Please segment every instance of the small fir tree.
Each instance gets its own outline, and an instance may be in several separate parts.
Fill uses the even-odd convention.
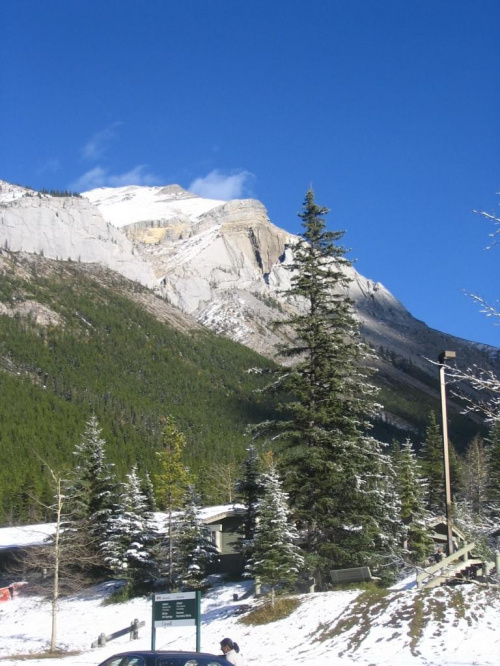
[[[154,487],[149,472],[146,472],[141,484],[141,490],[144,497],[145,502],[147,511],[151,513],[155,512],[157,509]]]
[[[134,588],[139,588],[156,574],[156,564],[153,553],[155,544],[155,533],[153,525],[153,517],[148,508],[146,497],[141,489],[141,482],[134,467],[122,485],[122,491],[119,497],[117,510],[111,522],[111,533],[108,540],[103,546],[106,553],[106,562],[114,572],[127,578],[132,584]]]
[[[219,553],[213,541],[211,531],[202,521],[200,515],[201,506],[200,497],[194,485],[189,485],[185,495],[182,509],[176,522],[175,551],[175,576],[177,585],[185,589],[199,589],[207,584],[206,578],[211,564],[218,560]]]
[[[426,430],[426,437],[421,449],[420,466],[421,464],[422,475],[426,482],[427,487],[426,508],[433,515],[444,515],[446,511],[444,480],[443,453],[443,442],[441,432],[436,420],[435,412],[431,412],[429,419],[429,423]]]
[[[255,534],[258,506],[264,490],[261,477],[262,469],[261,459],[255,445],[251,444],[247,449],[247,455],[243,464],[243,474],[236,484],[236,493],[238,501],[244,505],[245,510],[242,527],[242,537],[238,545],[238,547],[246,560],[251,556],[251,547]]]
[[[408,438],[395,453],[396,485],[400,501],[400,517],[407,530],[407,556],[412,564],[423,564],[433,552],[433,540],[426,522],[429,516],[425,506],[426,482],[421,478],[419,464],[411,442]]]
[[[297,545],[298,539],[298,534],[296,529],[290,521],[290,513],[287,494],[283,490],[276,468],[273,463],[268,471],[262,475],[263,492],[257,508],[258,514],[258,519],[252,544],[252,556],[246,567],[246,575],[251,576],[270,588],[273,605],[276,590],[281,587],[289,588],[295,583],[300,572],[304,566],[304,557]]]

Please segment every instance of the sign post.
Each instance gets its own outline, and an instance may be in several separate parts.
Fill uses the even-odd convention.
[[[200,652],[200,627],[201,623],[200,602],[200,591],[192,591],[194,592],[163,594],[153,594],[152,622],[152,633],[151,648],[154,652],[156,648],[156,629],[177,626],[196,626],[196,651]]]

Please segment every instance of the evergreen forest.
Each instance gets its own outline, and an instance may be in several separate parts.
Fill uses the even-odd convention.
[[[90,417],[95,414],[107,443],[106,453],[119,478],[124,478],[135,465],[141,475],[155,470],[155,452],[161,449],[161,432],[170,414],[186,437],[185,463],[196,477],[205,503],[220,501],[209,474],[218,460],[241,461],[248,443],[244,433],[248,424],[267,418],[271,406],[254,392],[263,381],[260,373],[248,373],[249,368],[265,369],[273,364],[247,348],[195,327],[182,331],[157,319],[152,312],[156,298],[147,290],[112,273],[71,262],[55,262],[33,256],[24,259],[3,250],[0,286],[0,441],[2,468],[0,491],[0,524],[30,523],[52,518],[42,507],[52,502],[44,463],[55,469],[72,468],[72,451]],[[50,312],[49,323],[39,324],[35,312]]]
[[[47,507],[53,499],[45,464],[64,474],[73,468],[73,449],[91,415],[97,418],[107,445],[106,454],[122,481],[134,466],[142,478],[148,473],[154,475],[166,420],[171,416],[188,441],[182,459],[194,477],[203,503],[210,504],[232,501],[231,478],[224,489],[224,474],[234,476],[234,469],[244,460],[249,443],[248,426],[276,418],[275,397],[259,392],[277,365],[246,347],[208,332],[192,322],[179,324],[177,311],[169,317],[160,314],[167,305],[147,289],[101,267],[69,261],[54,261],[37,255],[0,251],[0,449],[2,465],[0,489],[0,525],[31,523],[52,519]],[[381,387],[379,401],[415,427],[411,434],[418,450],[424,439],[430,412],[439,412],[439,404],[433,396],[397,383],[381,371],[372,380]],[[486,433],[481,426],[456,412],[450,412],[450,435],[456,448],[463,452],[474,435]],[[374,418],[372,434],[383,441],[404,440],[406,436],[395,424]],[[418,375],[418,370],[409,366],[405,373]],[[389,360],[396,365],[402,361],[393,357]],[[248,372],[255,367],[263,372]]]

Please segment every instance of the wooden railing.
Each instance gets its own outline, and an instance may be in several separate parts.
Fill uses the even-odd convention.
[[[469,555],[475,547],[476,543],[468,543],[452,554],[444,558],[439,562],[427,568],[417,575],[417,587],[421,588],[424,582],[427,579],[435,577],[447,576],[446,569],[460,560],[465,562],[469,559]]]

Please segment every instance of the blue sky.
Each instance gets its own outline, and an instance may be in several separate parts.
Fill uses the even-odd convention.
[[[499,214],[500,168],[500,1],[492,0],[150,0],[3,0],[0,6],[0,179],[34,187],[83,190],[103,185],[177,183],[204,196],[220,198],[256,197],[266,205],[272,222],[295,233],[301,228],[298,216],[307,187],[313,185],[318,203],[332,209],[327,219],[330,229],[347,231],[343,239],[360,273],[385,285],[417,317],[435,328],[469,339],[500,346],[500,330],[484,317],[464,290],[481,295],[493,304],[500,298],[499,271],[500,248],[485,250],[494,227],[473,210]]]

